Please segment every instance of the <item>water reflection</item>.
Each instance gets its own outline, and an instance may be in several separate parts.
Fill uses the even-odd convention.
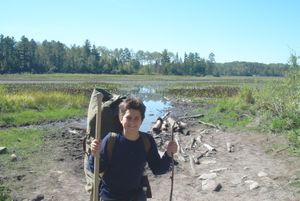
[[[140,97],[143,101],[146,106],[147,110],[146,108],[145,118],[142,125],[141,126],[140,130],[145,132],[149,131],[153,123],[154,122],[155,122],[158,117],[162,117],[167,111],[167,109],[171,107],[171,106],[170,102],[165,99],[162,94],[156,93],[156,91],[154,88],[140,87],[140,88],[133,91],[130,93],[134,96]]]

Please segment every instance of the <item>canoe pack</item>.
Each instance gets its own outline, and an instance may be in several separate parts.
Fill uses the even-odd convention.
[[[102,103],[102,107],[101,116],[102,114],[101,123],[101,130],[100,135],[102,140],[109,132],[114,132],[118,133],[122,132],[122,126],[119,120],[119,115],[118,117],[119,109],[119,104],[127,97],[114,94],[112,94],[107,91],[103,89],[94,89],[91,96],[89,105],[88,109],[86,134],[83,140],[84,162],[84,169],[85,173],[86,181],[87,182],[85,187],[88,192],[92,194],[93,180],[94,174],[87,169],[88,157],[91,153],[91,143],[94,138],[95,140],[96,126],[96,116],[98,109],[97,94],[101,93],[103,96]]]

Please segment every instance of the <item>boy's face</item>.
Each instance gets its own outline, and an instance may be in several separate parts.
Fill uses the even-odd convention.
[[[137,110],[132,109],[128,109],[123,116],[124,117],[120,117],[120,121],[125,131],[130,133],[134,133],[138,132],[142,122],[141,115],[139,111]]]

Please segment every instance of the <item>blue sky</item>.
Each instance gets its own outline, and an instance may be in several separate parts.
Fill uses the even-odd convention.
[[[243,61],[270,63],[287,63],[291,53],[300,54],[300,1],[296,0],[0,0],[0,34],[12,37],[19,41],[22,35],[40,42],[44,40],[52,40],[59,41],[69,46],[73,44],[82,45],[86,39],[97,46],[104,46],[110,49],[127,47],[135,52],[139,50],[160,52],[166,49],[181,56],[186,52],[198,52],[202,58],[208,58],[209,53],[213,52],[217,62]]]

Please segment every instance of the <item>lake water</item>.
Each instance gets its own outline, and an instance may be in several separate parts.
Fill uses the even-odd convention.
[[[167,111],[171,106],[170,102],[166,100],[163,96],[163,95],[156,93],[155,89],[145,87],[141,87],[138,91],[135,91],[134,96],[136,96],[140,97],[143,101],[146,107],[145,119],[144,120],[141,126],[140,130],[144,132],[145,132],[149,131],[152,125],[156,120],[158,117],[162,117]]]

